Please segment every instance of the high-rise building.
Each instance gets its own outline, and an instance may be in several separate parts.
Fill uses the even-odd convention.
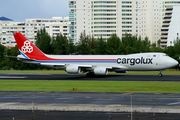
[[[45,28],[47,32],[48,32],[51,37],[55,37],[59,34],[61,33],[62,34],[69,38],[69,17],[63,17],[65,18],[59,17],[54,17],[50,19],[26,19],[26,21],[21,23],[19,22],[14,22],[13,20],[6,18],[0,18],[0,43],[5,46],[8,47],[14,47],[16,44],[15,40],[13,36],[13,32],[21,32],[26,37],[34,43],[35,43],[35,38],[37,34],[37,31],[43,28]]]
[[[173,46],[176,39],[180,39],[180,13],[179,15],[180,6],[174,6],[167,8],[172,11],[168,11],[164,14],[168,17],[172,19],[169,19],[170,22],[163,26],[166,27],[166,26],[169,28],[165,28],[169,30],[168,31],[167,30],[165,34],[164,32],[164,42],[167,42],[167,46]]]
[[[158,40],[161,40],[161,47],[167,47],[167,32],[169,28],[169,23],[171,19],[172,10],[172,6],[180,5],[180,0],[68,0],[69,4],[68,7],[70,11],[69,14],[69,21],[71,22],[69,31],[72,39],[77,42],[81,32],[85,31],[87,35],[95,36],[93,38],[97,38],[101,36],[105,39],[109,38],[112,33],[116,33],[120,38],[126,33],[134,35],[139,36],[143,39],[147,36],[152,43],[157,43]]]

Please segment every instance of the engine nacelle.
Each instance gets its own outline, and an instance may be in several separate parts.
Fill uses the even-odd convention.
[[[81,72],[81,68],[78,66],[76,66],[70,65],[66,67],[66,72],[72,74],[77,74]]]
[[[96,67],[94,70],[94,74],[97,75],[107,75],[108,73],[108,72],[107,68],[103,67]]]

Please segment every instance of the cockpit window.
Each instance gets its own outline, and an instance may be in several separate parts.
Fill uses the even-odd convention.
[[[166,54],[162,55],[165,56],[169,56]]]

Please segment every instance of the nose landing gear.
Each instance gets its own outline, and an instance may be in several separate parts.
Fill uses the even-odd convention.
[[[161,69],[160,72],[158,76],[161,77],[163,76],[162,71]]]

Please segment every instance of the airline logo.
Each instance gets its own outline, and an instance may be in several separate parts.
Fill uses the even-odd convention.
[[[24,46],[22,46],[22,52],[24,53],[28,52],[29,53],[33,52],[33,47],[31,46],[29,41],[27,39],[24,43]]]
[[[152,60],[153,62],[153,58],[146,58],[142,57],[140,58],[118,58],[117,61],[118,64],[129,64],[129,62],[131,66],[132,64],[132,66],[136,64],[153,64]]]

